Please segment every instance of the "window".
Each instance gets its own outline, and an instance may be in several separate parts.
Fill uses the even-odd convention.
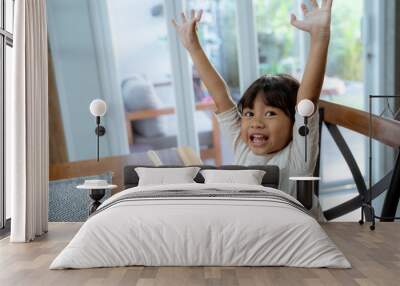
[[[341,0],[336,0],[334,6],[334,12],[332,15],[331,40],[329,50],[327,68],[326,72],[325,89],[321,99],[360,109],[365,109],[366,98],[364,94],[363,71],[363,46],[361,37],[363,8],[364,6],[364,0],[355,0],[351,1]]]
[[[225,0],[218,1],[214,0],[198,1],[190,0],[188,3],[188,9],[203,10],[202,19],[198,27],[198,33],[202,47],[210,60],[216,69],[221,75],[226,82],[233,98],[236,102],[240,98],[238,58],[236,16],[236,5],[235,1]],[[211,164],[217,164],[232,163],[233,156],[228,148],[222,148],[222,146],[231,144],[225,140],[224,136],[219,136],[219,129],[215,121],[213,125],[212,120],[216,120],[213,116],[213,112],[209,110],[198,110],[195,114],[195,120],[200,146],[200,154],[203,162]],[[212,98],[200,79],[194,66],[192,66],[193,74],[193,83],[196,105],[205,107],[209,104],[213,104]]]
[[[127,114],[149,109],[154,116],[150,119],[132,121],[128,129],[128,137],[133,133],[129,143],[130,153],[177,147],[177,116],[172,112],[163,113],[169,108],[175,107],[174,87],[167,31],[167,25],[171,22],[166,20],[165,4],[161,1],[108,1],[107,7],[114,48],[118,79],[121,84],[121,91],[124,102],[125,110]]]
[[[6,225],[6,221],[10,216],[9,201],[10,203],[10,194],[6,193],[5,184],[5,170],[4,168],[5,152],[4,148],[5,144],[5,124],[4,120],[5,110],[5,96],[11,92],[11,78],[12,58],[13,34],[14,8],[14,0],[1,0],[0,5],[0,56],[1,60],[0,79],[0,92],[1,96],[0,105],[0,228],[4,229]]]
[[[131,153],[177,147],[177,120],[172,107],[175,107],[174,88],[165,15],[166,8],[162,1],[88,1],[52,1],[47,2],[49,44],[57,87],[57,93],[48,95],[60,100],[61,119],[65,134],[68,161],[94,159],[96,154],[93,142],[95,135],[93,131],[94,121],[88,109],[90,102],[95,98],[105,99],[109,108],[103,122],[107,133],[101,140],[100,158]],[[70,21],[73,16],[74,21]]]
[[[365,109],[365,100],[363,76],[363,44],[361,38],[362,19],[364,0],[347,1],[343,0],[336,0],[332,15],[331,38],[326,73],[322,90],[321,99],[360,109]],[[307,34],[295,28],[290,24],[289,16],[292,11],[302,18],[299,4],[304,1],[295,0],[289,1],[271,0],[253,0],[256,27],[259,50],[259,74],[289,73],[300,80],[307,59],[309,42]],[[349,169],[343,168],[346,164],[334,142],[325,127],[322,132],[321,153],[321,189],[334,187],[354,182]],[[351,150],[363,174],[365,174],[366,159],[365,152],[366,144],[365,137],[348,130],[341,128],[340,129],[347,142],[351,142]],[[341,172],[334,171],[341,167]]]
[[[340,0],[336,0],[334,6],[334,12],[332,15],[331,39],[329,50],[325,81],[321,99],[363,110],[366,109],[366,98],[363,77],[364,70],[363,55],[363,45],[361,37],[362,25],[362,18],[364,6],[364,0],[356,0],[352,1]],[[333,188],[339,185],[352,184],[353,180],[350,170],[346,166],[345,162],[338,149],[335,145],[326,128],[324,128],[321,146],[321,164],[322,188]],[[343,128],[339,128],[342,134],[348,144],[363,175],[366,175],[366,137],[350,130]],[[335,172],[339,167],[342,172]],[[352,15],[347,18],[346,15]]]
[[[254,13],[259,51],[259,70],[260,74],[270,74],[287,73],[297,77],[301,70],[300,62],[301,60],[301,45],[296,44],[295,39],[302,37],[302,33],[290,25],[289,16],[291,12],[295,10],[296,1],[264,0],[254,0]]]

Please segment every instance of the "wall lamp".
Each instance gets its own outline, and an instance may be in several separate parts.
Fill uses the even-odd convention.
[[[100,125],[100,117],[104,116],[106,112],[107,108],[106,102],[104,100],[98,99],[94,99],[90,104],[90,111],[92,115],[96,117],[96,125],[95,133],[97,136],[97,161],[99,161],[99,137],[104,135],[106,132],[106,130],[104,126]]]

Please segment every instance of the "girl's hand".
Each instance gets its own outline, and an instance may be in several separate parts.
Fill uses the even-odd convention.
[[[194,51],[201,48],[198,37],[196,31],[197,27],[197,23],[201,20],[202,14],[202,10],[198,11],[197,16],[194,10],[191,10],[191,14],[188,20],[183,12],[181,14],[182,24],[178,24],[173,18],[172,23],[176,30],[180,38],[182,43],[186,49],[190,52]]]
[[[318,37],[328,35],[328,37],[330,33],[331,13],[332,4],[333,0],[322,0],[322,4],[320,8],[318,5],[317,0],[310,0],[313,8],[310,12],[306,6],[303,2],[301,6],[304,16],[304,20],[298,20],[294,14],[291,14],[291,24],[299,29],[310,33],[312,37],[314,36]]]

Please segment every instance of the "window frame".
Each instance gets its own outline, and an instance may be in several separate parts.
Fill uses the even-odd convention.
[[[175,32],[171,26],[167,24],[168,30],[168,35],[171,47],[171,60],[173,69],[174,81],[176,85],[176,95],[178,126],[178,146],[186,145],[192,147],[198,154],[199,150],[199,144],[195,129],[193,116],[194,112],[194,98],[191,73],[188,69],[188,55],[180,44]],[[243,91],[250,82],[259,76],[257,44],[257,33],[253,15],[254,0],[248,1],[235,0],[237,17],[238,37],[237,35],[240,89]],[[377,59],[382,59],[384,40],[379,46],[376,37],[371,36],[364,40],[363,47],[364,70],[371,69],[376,71],[381,61],[369,63],[369,68],[367,68],[369,57],[368,59],[367,50],[371,49]],[[167,11],[167,20],[173,18],[181,11],[185,11],[185,0],[174,1],[170,0],[164,0],[164,4]],[[363,30],[367,27],[376,26],[382,33],[376,33],[376,31],[367,31],[370,33],[383,34],[384,24],[384,16],[373,14],[374,18],[364,18],[362,24]],[[300,46],[298,52],[301,65],[305,66],[309,50],[309,42],[305,33],[299,33]],[[353,177],[348,177],[350,178],[330,183],[321,184],[321,190],[326,189],[337,188],[348,185],[353,183]],[[364,0],[364,10],[373,3],[379,10],[381,15],[384,8],[388,6],[383,0],[378,2],[371,0]],[[364,98],[367,102],[367,96],[371,89],[366,83],[377,85],[377,79],[364,80],[365,88]],[[296,13],[301,14],[299,5],[303,2],[310,3],[309,0],[292,0],[297,8]],[[366,165],[360,167],[366,171]],[[320,172],[322,172],[323,167],[321,163]]]
[[[305,67],[309,53],[310,45],[307,33],[299,32],[296,28],[296,36],[298,36],[299,43],[299,47],[296,52],[299,57],[300,66]],[[331,182],[325,182],[320,184],[320,193],[329,193],[333,190],[337,190],[341,188],[346,188],[350,186],[355,186],[353,177],[348,178]],[[368,59],[366,50],[370,53],[374,53],[378,57],[382,55],[382,51],[376,47],[376,39],[370,36],[363,40],[363,59],[365,63],[364,70],[368,69],[366,68]],[[375,25],[379,25],[379,34],[383,34],[384,24],[381,16],[379,21],[375,18],[367,18],[367,16],[361,24],[363,29],[369,28]],[[371,4],[375,5],[374,9],[377,10],[379,7],[379,11],[384,9],[385,3],[370,3],[374,0],[363,0],[363,6],[364,12],[368,11],[367,7]],[[292,0],[295,8],[294,12],[298,15],[302,14],[301,8],[301,3],[311,4],[310,0]],[[368,90],[372,89],[365,83],[369,82],[374,85],[376,85],[378,80],[371,78],[368,80],[364,80],[365,89],[364,90],[364,94],[365,106],[367,106]],[[366,150],[365,157],[365,165],[361,166],[360,167],[367,176],[367,148],[364,149]],[[243,26],[251,27],[251,22],[254,19],[246,18],[247,24],[243,24]],[[372,63],[370,69],[375,68],[379,66],[379,62],[375,63]],[[243,58],[245,53],[248,51],[239,51],[239,57]],[[322,174],[324,167],[321,160],[320,165],[320,174]],[[239,43],[242,39],[240,38],[241,34],[239,33],[238,39]],[[243,7],[237,10],[242,12],[244,11]],[[364,138],[364,143],[367,144],[367,138]],[[323,133],[325,134],[322,136],[329,136],[331,135]],[[368,33],[372,33],[376,31],[368,31]],[[252,28],[256,29],[255,24]],[[241,0],[237,0],[238,4]],[[368,12],[371,14],[373,10]],[[383,0],[378,2],[384,2]],[[258,55],[257,57],[257,63],[258,61]],[[249,74],[249,71],[245,72]],[[255,5],[252,0],[251,2]]]
[[[7,83],[6,80],[6,66],[7,56],[6,51],[7,46],[13,49],[13,34],[6,30],[6,24],[7,16],[6,5],[6,0],[1,0],[1,10],[0,33],[0,54],[1,62],[2,66],[0,70],[0,90],[1,94],[0,107],[0,236],[4,233],[9,231],[10,227],[10,219],[7,219],[6,206],[6,199],[5,176],[5,125],[5,96]],[[13,15],[10,17],[14,17],[15,0],[10,0],[13,6],[12,10]]]

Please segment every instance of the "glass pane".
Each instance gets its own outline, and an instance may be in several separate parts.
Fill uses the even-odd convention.
[[[376,140],[372,140],[371,161],[372,170],[371,171],[371,184],[373,185],[379,181],[386,174],[395,167],[396,161],[398,158],[399,148],[393,148],[384,144]],[[380,119],[393,120],[399,120],[400,110],[399,105],[396,106],[396,99],[399,103],[400,98],[393,98],[385,97],[385,95],[379,95],[379,97],[371,98],[371,107],[372,113]],[[375,208],[375,212],[378,215],[383,215],[381,214],[387,191],[372,201]],[[369,142],[366,143],[368,158],[369,156]],[[377,135],[372,131],[372,136]],[[369,110],[369,101],[367,107]],[[369,180],[368,179],[367,185],[368,187]],[[398,212],[400,209],[398,206]]]
[[[298,78],[302,68],[300,65],[300,45],[296,39],[303,35],[290,25],[289,18],[290,13],[296,8],[294,5],[295,1],[267,0],[254,0],[254,11],[257,35],[258,42],[259,62],[260,74],[267,74],[288,73]]]
[[[5,11],[6,29],[8,32],[13,33],[13,29],[14,13],[14,0],[5,0]]]
[[[339,205],[352,199],[358,195],[358,191],[355,189],[349,188],[351,189],[343,189],[342,187],[341,191],[335,192],[329,192],[320,197],[320,203],[323,210],[327,210],[338,205]],[[360,209],[357,209],[345,215],[331,221],[358,221],[360,218]]]
[[[321,99],[333,101],[338,103],[364,109],[363,67],[361,33],[361,18],[363,10],[363,0],[348,1],[338,0],[335,4],[335,11],[332,18],[332,33],[329,51],[326,75],[323,86]],[[254,0],[254,9],[259,49],[259,60],[260,74],[288,73],[299,79],[304,68],[302,62],[306,60],[307,54],[306,49],[308,38],[305,33],[291,26],[288,18],[292,11],[298,11],[302,1]],[[347,13],[351,13],[352,17],[346,17]]]
[[[342,0],[336,0],[335,4],[332,22],[332,30],[326,74],[322,91],[321,99],[332,101],[357,108],[364,109],[364,94],[361,32],[361,19],[363,8],[363,0],[348,1]],[[291,1],[271,0],[254,0],[254,8],[259,50],[260,74],[288,73],[299,79],[303,71],[307,55],[306,49],[309,39],[307,34],[293,27],[290,23],[289,16],[292,11],[296,11],[297,16],[302,16],[298,13],[301,1],[295,0]],[[352,183],[352,176],[328,131],[324,127],[321,145],[321,189],[326,188],[336,183]],[[363,174],[366,170],[366,141],[365,137],[345,129],[341,129],[343,135],[349,144],[355,158]]]
[[[361,29],[363,6],[363,0],[348,1],[344,0],[337,0],[335,4],[335,9],[332,19],[332,33],[329,51],[326,76],[324,82],[321,99],[332,101],[357,108],[364,109],[363,63],[362,52]],[[255,0],[255,6],[256,26],[259,46],[260,74],[289,73],[299,78],[303,69],[301,62],[307,54],[300,42],[308,40],[304,33],[292,27],[289,22],[288,17],[292,11],[297,11],[301,1]],[[353,17],[346,17],[350,13]]]
[[[326,127],[323,126],[321,142],[321,166],[320,173],[322,178],[321,183],[321,188],[328,188],[333,185],[343,182],[352,184],[354,183],[352,175],[345,161],[332,137]],[[367,160],[365,152],[366,151],[365,136],[344,128],[339,127],[339,129],[350,149],[363,176],[365,177],[366,173],[366,167]]]
[[[122,93],[124,100],[126,113],[150,109],[155,118],[132,122],[134,142],[130,146],[131,152],[138,152],[152,149],[154,150],[175,147],[177,146],[177,128],[176,115],[172,112],[168,115],[157,115],[167,108],[175,108],[175,99],[172,78],[172,72],[167,33],[166,21],[163,2],[153,1],[108,1],[110,22],[118,76],[121,83]]]
[[[2,14],[3,16],[2,9],[3,9],[2,5],[2,1],[0,1],[0,28],[4,28],[2,26]]]
[[[95,118],[89,113],[89,103],[96,98],[107,98],[108,111],[101,122],[107,130],[105,135],[100,140],[100,158],[118,154],[113,149],[116,143],[130,148],[125,152],[138,152],[177,147],[176,116],[172,107],[175,107],[166,24],[163,5],[152,1],[66,1],[48,0],[47,7],[50,46],[61,112],[59,116],[64,128],[65,140],[70,161],[96,159]],[[108,70],[108,64],[115,66],[116,82],[108,83],[104,75]],[[121,143],[123,136],[109,136],[113,131],[115,135],[126,133],[132,140]],[[128,121],[127,115],[137,118]],[[160,114],[169,110],[169,116]],[[110,94],[106,89],[115,91]],[[111,89],[112,85],[119,90]],[[105,50],[103,46],[112,48]],[[105,33],[109,30],[111,34]]]
[[[363,69],[363,48],[361,38],[361,21],[363,10],[363,0],[347,1],[339,0],[335,2],[335,8],[332,17],[331,39],[328,56],[327,69],[321,99],[329,101],[359,109],[365,109],[366,98],[364,94]],[[347,179],[348,183],[354,183],[352,176],[342,156],[339,152],[333,141],[326,130],[326,135],[322,140],[322,149],[321,158],[323,182],[328,183],[339,182]],[[366,137],[345,129],[340,129],[352,152],[363,175],[365,176],[367,161],[366,155],[367,141]],[[339,173],[333,170],[341,170]],[[353,15],[347,18],[346,15]]]
[[[365,102],[363,76],[363,47],[361,38],[363,6],[363,0],[345,1],[347,0],[336,0],[334,6],[334,12],[332,15],[331,40],[329,50],[326,77],[324,84],[324,89],[322,95],[322,99],[349,106],[359,109],[365,109]]]
[[[3,106],[4,102],[3,98],[5,98],[5,94],[3,92],[3,70],[4,66],[3,59],[2,55],[0,55],[0,62],[3,67],[0,71],[0,165],[0,221],[0,229],[4,227],[5,219],[4,215],[5,205],[5,190],[7,189],[4,185],[5,175],[5,171],[3,167],[4,165],[4,154],[3,150],[5,143],[5,138],[4,117],[5,107]],[[4,49],[3,48],[4,42],[4,36],[0,34],[0,50]]]
[[[6,59],[5,64],[6,62],[5,73],[5,93],[6,98],[9,98],[11,93],[12,79],[13,59],[12,52],[12,48],[6,45]],[[6,199],[6,219],[10,218],[11,216],[11,195],[10,188],[6,188],[6,195],[5,193]]]
[[[203,49],[215,67],[227,83],[233,98],[237,101],[240,97],[239,84],[238,54],[237,47],[236,9],[235,1],[223,0],[214,0],[198,1],[190,0],[188,3],[188,10],[193,9],[197,10],[202,9],[203,13],[202,19],[198,28],[198,33]],[[198,109],[204,109],[195,113],[196,126],[199,133],[199,141],[201,149],[202,158],[205,163],[233,163],[233,155],[228,151],[220,154],[221,145],[226,144],[223,138],[213,141],[213,138],[218,138],[218,127],[212,124],[213,114],[212,110],[214,105],[213,101],[204,85],[200,79],[194,65],[193,68],[193,81],[196,105]]]

